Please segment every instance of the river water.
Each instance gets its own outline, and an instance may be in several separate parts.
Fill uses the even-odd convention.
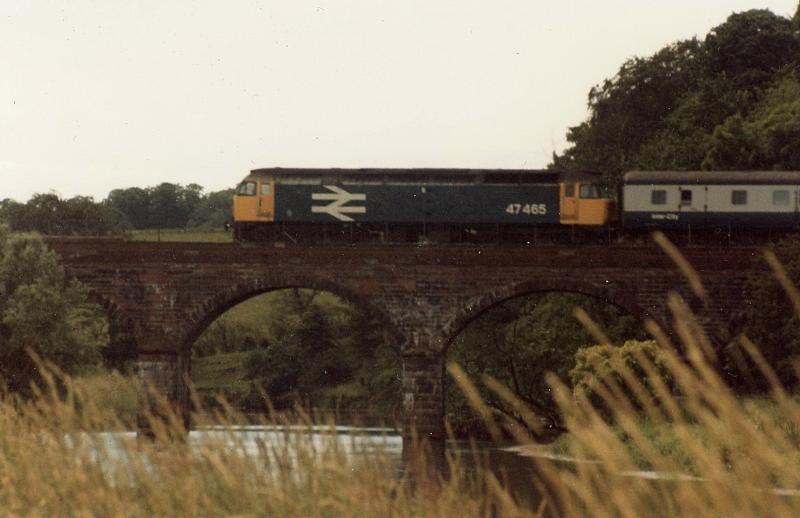
[[[324,451],[333,444],[341,452],[356,461],[365,456],[379,456],[387,465],[390,471],[387,475],[401,477],[407,475],[403,461],[403,443],[401,435],[393,428],[336,426],[313,426],[227,425],[204,427],[190,431],[187,442],[189,446],[198,450],[207,445],[229,447],[243,454],[258,459],[275,451],[286,452],[300,444]],[[444,449],[449,457],[458,457],[458,471],[475,480],[479,480],[484,470],[489,469],[504,486],[509,488],[518,503],[536,509],[541,499],[536,490],[536,465],[532,457],[545,457],[565,467],[580,462],[596,463],[591,460],[579,460],[551,455],[542,447],[474,441],[447,441]],[[66,438],[80,450],[80,444],[102,457],[102,465],[108,464],[110,469],[117,469],[130,460],[131,445],[138,440],[136,432],[107,432],[103,433],[85,433],[80,436]],[[647,471],[634,471],[615,474],[620,477],[672,482],[704,483],[702,479],[679,473],[659,473]],[[800,490],[772,488],[771,491],[784,496],[800,497]],[[447,467],[443,464],[442,472],[447,474]]]
[[[389,468],[399,477],[406,475],[403,463],[403,443],[401,435],[394,429],[377,427],[323,426],[297,426],[242,425],[238,426],[213,426],[192,430],[188,437],[188,446],[199,449],[209,444],[226,445],[246,455],[259,458],[271,451],[285,451],[294,447],[299,439],[304,444],[322,450],[334,441],[337,449],[357,461],[360,456],[376,455],[388,463]],[[469,441],[446,441],[445,450],[450,457],[458,457],[458,470],[469,475],[480,476],[480,471],[489,468],[501,482],[512,490],[518,501],[533,505],[538,501],[533,485],[534,465],[527,452],[511,445]],[[104,464],[109,462],[109,468],[114,469],[128,462],[132,444],[137,441],[137,432],[105,432],[101,433],[84,434],[78,438],[66,438],[74,445],[82,444],[90,450],[100,451]],[[442,465],[442,473],[448,472],[447,465]]]

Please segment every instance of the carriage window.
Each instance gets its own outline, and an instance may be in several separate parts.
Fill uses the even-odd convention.
[[[773,205],[788,206],[790,201],[789,190],[774,190],[773,193]]]
[[[564,185],[565,197],[574,197],[575,195],[575,184],[573,183],[565,183]]]
[[[653,190],[651,193],[651,203],[654,205],[662,205],[666,204],[667,194],[665,190],[658,189],[660,190]]]
[[[681,190],[681,205],[684,206],[691,206],[692,202],[692,191],[688,190]]]
[[[239,186],[237,190],[237,195],[250,196],[254,196],[256,193],[256,186],[255,182],[242,182]]]
[[[601,192],[598,186],[594,184],[580,184],[580,198],[585,199],[597,199],[601,197]]]
[[[732,191],[731,202],[734,205],[747,205],[747,191],[739,190]]]
[[[270,195],[270,184],[266,183],[262,183],[261,186],[261,195]]]

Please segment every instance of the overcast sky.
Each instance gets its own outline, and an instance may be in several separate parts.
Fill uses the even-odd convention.
[[[649,55],[668,43],[698,35],[723,22],[730,13],[763,7],[790,17],[798,0],[481,0],[410,0],[218,1],[0,0],[0,198],[28,199],[33,192],[55,192],[67,198],[82,193],[102,200],[113,187],[151,186],[163,182],[198,183],[210,191],[234,186],[253,167],[454,167],[541,168],[565,145],[566,128],[585,120],[588,89],[614,74],[625,58]]]

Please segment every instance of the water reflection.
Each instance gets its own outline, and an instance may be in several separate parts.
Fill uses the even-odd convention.
[[[294,466],[298,456],[315,452],[323,457],[333,449],[353,461],[355,467],[363,460],[380,459],[387,470],[387,476],[401,477],[408,475],[403,464],[403,438],[395,429],[378,427],[233,425],[235,426],[210,426],[192,430],[187,437],[187,446],[200,456],[209,451],[219,448],[259,461],[253,465],[269,475],[270,467],[288,461]],[[535,464],[511,447],[485,442],[463,441],[449,441],[444,444],[445,463],[455,461],[459,471],[465,478],[478,481],[482,480],[484,470],[489,469],[502,484],[511,489],[517,501],[535,506],[538,499],[534,489]],[[133,484],[132,466],[137,463],[149,471],[152,465],[145,452],[154,450],[137,448],[138,438],[136,432],[105,432],[101,433],[85,433],[65,438],[68,445],[84,458],[100,464],[110,480],[130,480]],[[447,473],[449,466],[444,465],[440,472]],[[151,475],[158,477],[154,470]]]

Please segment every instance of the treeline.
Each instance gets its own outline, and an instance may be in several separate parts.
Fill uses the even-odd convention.
[[[191,228],[214,229],[221,228],[231,217],[233,190],[227,190],[205,193],[203,187],[193,183],[186,186],[170,183],[163,183],[153,187],[143,188],[136,187],[112,190],[106,199],[98,202],[91,197],[81,196],[65,199],[55,194],[36,194],[24,204],[10,199],[0,200],[0,222],[5,223],[14,231],[21,232],[35,231],[47,235],[112,235],[131,230],[162,228]]]
[[[601,171],[611,187],[617,185],[623,172],[631,170],[746,170],[759,169],[800,170],[800,12],[791,19],[778,16],[767,10],[752,10],[731,15],[726,22],[712,29],[702,41],[695,38],[670,44],[648,58],[634,58],[625,62],[614,77],[591,89],[588,96],[589,119],[568,130],[567,139],[570,145],[561,155],[555,155],[550,167]]]

